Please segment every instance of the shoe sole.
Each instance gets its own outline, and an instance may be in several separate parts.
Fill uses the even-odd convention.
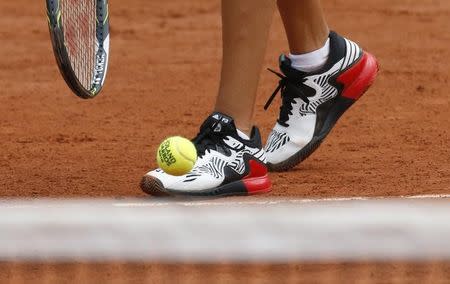
[[[267,169],[265,165],[260,162],[255,162],[254,160],[250,160],[248,166],[250,170],[246,176],[242,179],[234,181],[212,189],[190,191],[188,190],[176,190],[165,188],[162,182],[158,179],[154,177],[146,175],[141,181],[140,186],[144,192],[153,196],[215,196],[219,197],[230,196],[235,196],[252,195],[266,193],[271,191],[271,183],[267,173]]]
[[[337,82],[344,84],[344,88],[341,94],[337,97],[335,102],[331,108],[318,135],[313,137],[311,141],[297,153],[285,161],[276,164],[268,163],[267,166],[269,171],[276,172],[286,171],[296,166],[310,156],[321,144],[340,118],[370,87],[373,83],[379,70],[378,64],[374,56],[364,51],[362,58],[337,77]]]
[[[243,196],[267,193],[271,191],[271,184],[268,175],[265,176],[236,181],[211,189],[198,191],[174,190],[165,188],[160,180],[151,176],[144,176],[141,181],[140,186],[143,191],[144,192],[150,195],[159,197],[178,196],[201,196],[208,197],[215,196],[219,197],[232,196]]]

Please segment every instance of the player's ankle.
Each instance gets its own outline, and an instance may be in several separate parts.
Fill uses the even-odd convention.
[[[250,130],[245,131],[240,129],[236,129],[237,131],[238,136],[243,139],[246,140],[250,140]]]
[[[326,63],[328,59],[330,51],[330,42],[329,37],[324,45],[320,48],[314,51],[302,54],[289,54],[289,58],[291,61],[291,67],[297,70],[304,72],[314,72],[322,68]]]

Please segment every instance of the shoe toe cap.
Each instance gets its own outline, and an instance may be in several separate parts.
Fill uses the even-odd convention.
[[[145,175],[142,179],[140,183],[140,186],[143,192],[153,196],[168,196],[169,194],[166,190],[162,182],[157,178],[153,176],[149,175]]]
[[[275,164],[280,163],[288,159],[297,153],[297,152],[301,150],[301,146],[297,144],[290,141],[285,144],[279,148],[271,152],[267,152],[266,154],[267,160],[268,163]]]

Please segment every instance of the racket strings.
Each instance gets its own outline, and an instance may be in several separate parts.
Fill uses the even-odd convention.
[[[86,90],[90,90],[92,85],[95,62],[96,28],[96,0],[63,0],[61,3],[62,22],[64,33],[65,42],[72,67],[78,79]]]

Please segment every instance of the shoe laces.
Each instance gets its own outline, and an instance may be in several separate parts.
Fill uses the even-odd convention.
[[[308,98],[300,87],[297,87],[304,83],[304,79],[298,80],[288,77],[280,73],[268,68],[268,72],[269,71],[276,75],[280,78],[278,85],[264,106],[264,110],[267,110],[273,101],[276,95],[279,93],[281,94],[282,102],[280,109],[280,116],[277,122],[283,126],[288,127],[287,121],[289,120],[289,115],[292,115],[292,104],[296,103],[293,99],[298,98],[302,99],[305,103],[310,103]]]
[[[203,156],[212,149],[217,149],[217,146],[221,145],[221,146],[226,144],[223,141],[224,133],[220,132],[215,132],[213,131],[219,122],[218,122],[209,127],[205,128],[201,128],[200,131],[194,139],[192,140],[196,147],[198,157],[200,158]]]

